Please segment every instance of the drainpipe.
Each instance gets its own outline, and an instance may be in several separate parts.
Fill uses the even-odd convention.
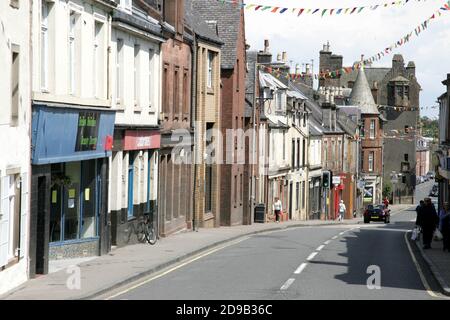
[[[192,51],[192,66],[191,70],[192,74],[191,97],[191,125],[194,129],[194,148],[193,152],[194,180],[194,184],[193,209],[193,215],[192,220],[193,226],[193,230],[198,232],[196,214],[196,204],[197,204],[195,195],[195,191],[197,188],[197,173],[198,169],[196,163],[197,165],[197,152],[195,149],[197,144],[195,143],[196,133],[195,135],[196,130],[195,126],[196,120],[196,114],[197,106],[196,102],[197,82],[197,36],[194,31]]]

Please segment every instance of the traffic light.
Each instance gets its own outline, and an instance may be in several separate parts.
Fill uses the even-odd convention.
[[[330,171],[324,171],[322,177],[322,184],[323,188],[325,188],[329,189],[331,187],[332,177],[332,172]]]

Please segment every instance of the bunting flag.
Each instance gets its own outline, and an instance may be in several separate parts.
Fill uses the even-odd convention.
[[[365,65],[369,65],[376,61],[380,60],[394,51],[394,49],[404,45],[409,42],[410,42],[414,35],[418,37],[422,31],[426,30],[432,20],[436,20],[436,18],[441,16],[441,12],[445,12],[450,11],[450,0],[444,6],[440,7],[441,8],[412,31],[407,34],[392,45],[389,46],[377,53],[373,55],[369,58],[358,63],[351,67],[344,67],[340,69],[336,70],[328,71],[317,74],[285,74],[284,77],[288,79],[290,77],[293,81],[304,78],[311,78],[317,80],[325,78],[334,78],[339,77],[343,74],[349,74]],[[281,73],[279,69],[276,70],[276,73],[272,73],[272,69],[269,70],[263,70],[277,77],[281,77]]]
[[[257,4],[253,3],[246,3],[242,0],[215,0],[221,3],[229,3],[235,6],[239,6],[249,11],[261,12],[265,11],[266,12],[283,14],[287,12],[290,13],[297,13],[297,17],[302,15],[309,14],[313,15],[318,12],[321,12],[320,17],[329,16],[333,16],[339,15],[342,13],[345,15],[359,14],[363,11],[374,11],[380,8],[394,7],[404,6],[412,1],[408,0],[404,0],[381,3],[381,4],[363,6],[359,7],[335,8],[313,8],[283,7]],[[412,0],[418,2],[424,2],[428,0]],[[448,9],[446,4],[442,7],[450,11],[450,6]]]

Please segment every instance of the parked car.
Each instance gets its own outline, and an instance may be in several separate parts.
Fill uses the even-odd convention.
[[[436,178],[435,177],[435,173],[433,171],[429,171],[426,176],[427,176],[429,180],[432,179]]]
[[[369,223],[372,221],[384,221],[384,223],[390,223],[390,209],[386,208],[384,204],[380,204],[376,205],[368,205],[364,213],[364,223]]]

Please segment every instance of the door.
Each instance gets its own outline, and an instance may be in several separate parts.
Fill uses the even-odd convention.
[[[134,157],[132,152],[130,152],[129,155],[128,179],[128,218],[132,217],[134,215],[133,210],[133,188],[134,180],[133,182],[134,172]]]
[[[38,177],[38,185],[37,208],[37,218],[36,241],[36,267],[35,274],[42,274],[46,273],[46,267],[47,262],[46,247],[48,243],[45,238],[46,211],[46,187],[47,185],[45,177]],[[58,233],[58,238],[60,235]]]
[[[9,235],[10,214],[9,210],[10,204],[9,196],[10,184],[10,176],[6,176],[1,179],[1,188],[0,192],[1,196],[0,221],[0,267],[7,265],[8,255],[8,249],[10,234]]]
[[[293,184],[294,183],[290,182],[289,191],[289,218],[291,221],[292,217],[293,200]]]

